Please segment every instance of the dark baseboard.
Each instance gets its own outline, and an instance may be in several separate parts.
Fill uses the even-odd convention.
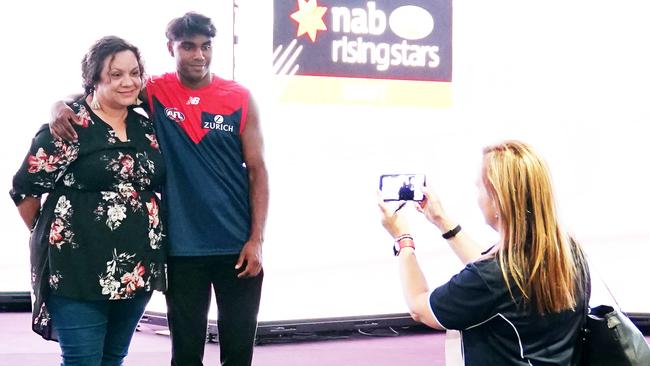
[[[400,314],[391,314],[329,318],[258,322],[256,344],[294,342],[349,338],[357,336],[395,336],[406,334],[433,332],[437,331],[414,321],[407,312]],[[146,311],[140,323],[162,328],[167,328],[167,321],[165,313]],[[627,313],[628,316],[639,329],[646,334],[650,331],[650,313]],[[207,340],[211,342],[217,342],[218,334],[216,320],[210,319],[208,323],[208,329]]]
[[[650,313],[625,313],[630,319],[641,331],[645,336],[650,335]]]
[[[361,335],[366,336],[395,336],[408,333],[435,331],[412,320],[409,314],[389,314],[366,316],[357,316],[330,318],[259,322],[256,340],[256,344],[306,341],[348,338]],[[151,312],[147,311],[139,323],[156,327],[167,328],[166,314],[158,312]],[[208,329],[207,340],[212,342],[217,341],[218,335],[216,320],[210,319],[208,323]]]
[[[30,292],[0,292],[0,312],[31,312],[31,299]]]

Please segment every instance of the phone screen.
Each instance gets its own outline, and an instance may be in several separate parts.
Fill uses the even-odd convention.
[[[421,201],[425,198],[422,190],[426,183],[426,178],[424,174],[386,174],[380,176],[380,181],[379,186],[383,200],[386,201],[399,201],[406,200]]]

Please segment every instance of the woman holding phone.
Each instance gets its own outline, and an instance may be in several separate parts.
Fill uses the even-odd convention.
[[[527,144],[517,141],[507,141],[484,148],[483,161],[477,181],[478,203],[487,224],[499,233],[499,241],[485,251],[464,232],[459,225],[446,214],[437,196],[430,190],[425,190],[425,199],[417,207],[440,231],[447,242],[466,267],[440,287],[430,291],[415,256],[415,243],[402,209],[398,212],[383,200],[379,200],[384,227],[395,240],[395,254],[398,258],[403,292],[413,318],[437,329],[460,330],[465,365],[575,365],[579,356],[576,347],[580,330],[585,315],[586,290],[589,274],[580,246],[568,236],[559,223],[548,169],[541,157]]]

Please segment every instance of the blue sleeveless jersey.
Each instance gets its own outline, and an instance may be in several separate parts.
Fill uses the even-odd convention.
[[[163,191],[163,206],[168,219],[169,251],[170,256],[197,256],[239,253],[249,236],[251,222],[250,213],[248,173],[243,160],[241,133],[245,127],[249,96],[248,91],[236,82],[222,79],[214,76],[210,85],[196,90],[184,87],[174,72],[150,79],[146,87],[151,114],[167,168],[166,184]]]

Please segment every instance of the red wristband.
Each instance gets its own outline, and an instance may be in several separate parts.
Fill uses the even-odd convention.
[[[409,237],[408,238],[404,237],[406,238],[399,239],[395,241],[395,244],[393,248],[394,254],[396,256],[398,256],[400,252],[403,248],[409,247],[415,249],[415,245],[413,239]]]

